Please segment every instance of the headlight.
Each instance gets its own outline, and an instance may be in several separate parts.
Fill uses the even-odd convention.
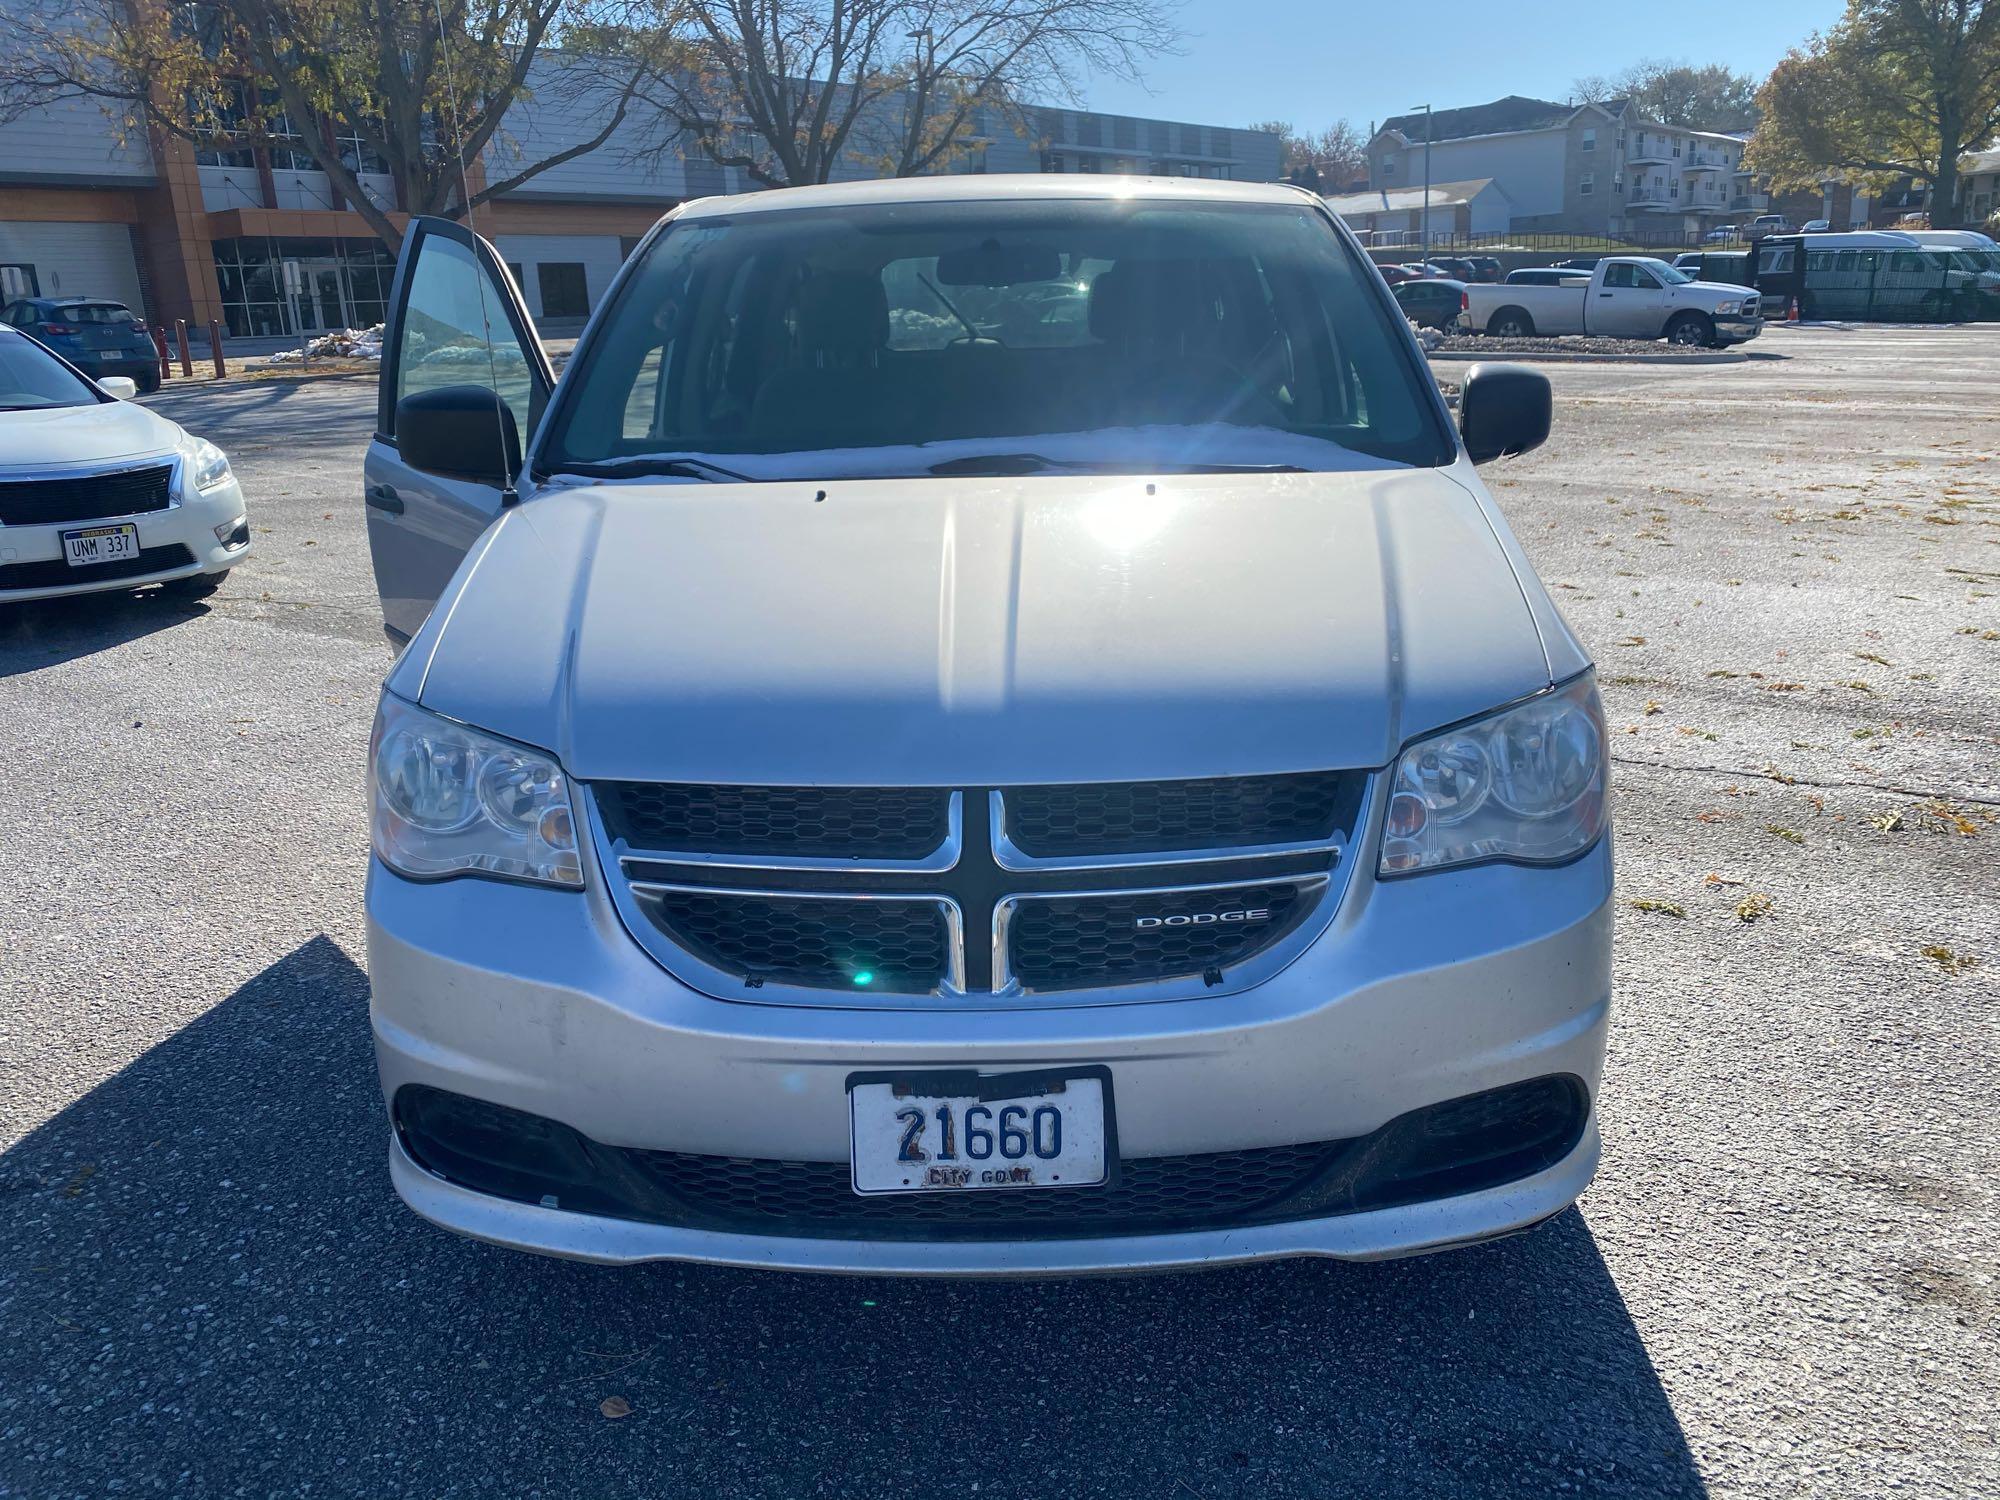
[[[1605,828],[1607,811],[1605,737],[1602,712],[1591,675],[1586,674],[1559,689],[1410,746],[1399,757],[1393,774],[1379,872],[1389,877],[1488,859],[1550,864],[1574,856],[1593,844]]]
[[[190,435],[181,450],[187,459],[187,471],[194,490],[207,490],[220,485],[231,477],[229,460],[222,450],[204,438]]]
[[[372,845],[378,858],[393,871],[415,878],[437,878],[462,873],[485,874],[579,889],[583,879],[567,780],[554,759],[543,752],[478,732],[383,694],[371,742]]]
[[[1737,301],[1727,301],[1718,305],[1715,310],[1715,316],[1728,316],[1737,314],[1741,308],[1741,303]]]

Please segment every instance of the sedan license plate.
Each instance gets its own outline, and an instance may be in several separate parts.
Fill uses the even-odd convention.
[[[957,1073],[922,1076],[858,1075],[849,1081],[853,1188],[858,1195],[1105,1185],[1114,1156],[1108,1069],[997,1076]]]
[[[62,532],[65,559],[70,567],[87,567],[137,558],[141,551],[136,524],[125,523]]]

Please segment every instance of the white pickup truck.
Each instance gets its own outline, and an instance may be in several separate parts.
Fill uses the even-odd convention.
[[[1467,316],[1473,331],[1497,337],[1518,337],[1586,334],[1635,339],[1665,338],[1673,344],[1719,347],[1752,339],[1763,329],[1758,293],[1745,287],[1697,281],[1662,260],[1646,257],[1608,257],[1599,261],[1586,282],[1569,285],[1468,285],[1465,290]]]

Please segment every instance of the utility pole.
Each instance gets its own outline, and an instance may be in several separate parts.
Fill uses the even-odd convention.
[[[1432,127],[1433,111],[1429,103],[1411,109],[1420,109],[1425,113],[1426,121],[1424,160],[1424,185],[1421,235],[1423,260],[1427,263],[1429,255],[1429,242],[1431,186],[1431,154],[1433,131]]]

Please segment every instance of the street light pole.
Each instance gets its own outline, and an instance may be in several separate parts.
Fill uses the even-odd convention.
[[[1429,255],[1429,230],[1431,187],[1431,153],[1433,133],[1432,125],[1433,111],[1431,104],[1411,107],[1424,111],[1426,118],[1426,126],[1424,160],[1424,186],[1421,237],[1423,259],[1427,264]]]

